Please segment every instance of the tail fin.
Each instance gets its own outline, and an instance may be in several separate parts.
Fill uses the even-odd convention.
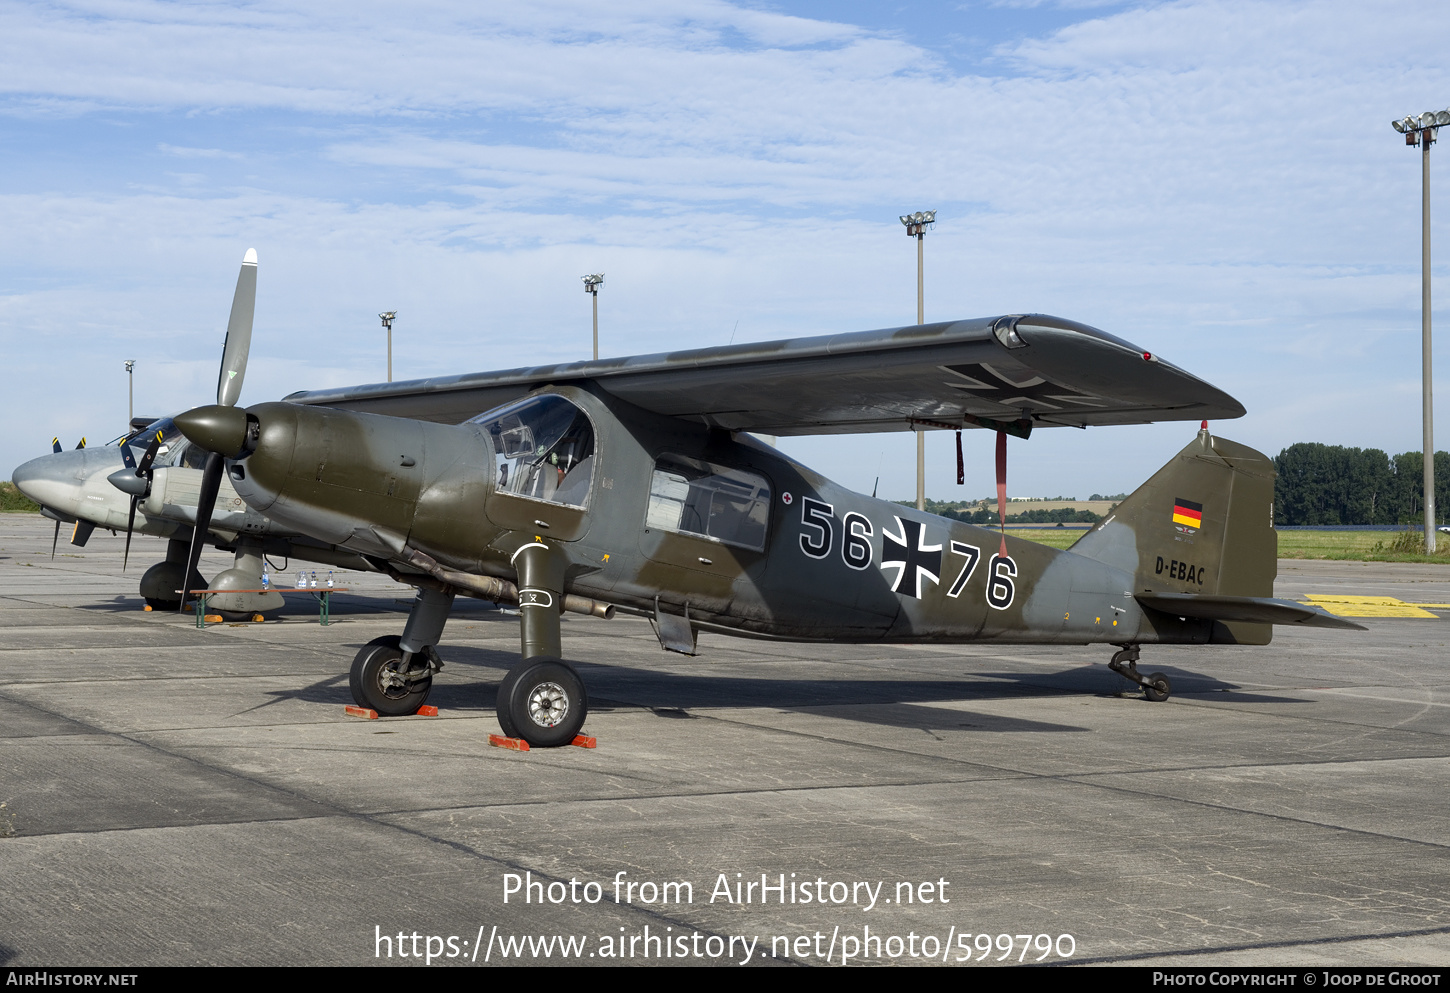
[[[1205,425],[1194,440],[1117,507],[1112,514],[1072,546],[1071,551],[1126,570],[1135,576],[1134,594],[1187,593],[1237,597],[1272,597],[1277,570],[1277,537],[1272,524],[1275,471],[1272,459],[1244,445],[1211,436]],[[1267,644],[1272,630],[1270,624],[1228,620],[1216,624],[1211,640],[1245,644]]]

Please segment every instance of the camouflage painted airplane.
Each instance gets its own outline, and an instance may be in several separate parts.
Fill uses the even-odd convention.
[[[132,432],[108,445],[87,447],[83,438],[76,450],[64,451],[55,439],[53,452],[20,465],[11,477],[19,490],[42,507],[42,512],[55,521],[57,539],[61,523],[74,524],[71,543],[83,547],[96,529],[125,530],[127,559],[133,531],[169,539],[165,560],[148,567],[140,581],[140,593],[151,607],[174,610],[181,606],[180,588],[255,591],[263,585],[264,558],[307,561],[351,569],[370,568],[356,553],[338,549],[278,525],[249,509],[222,478],[202,540],[234,554],[233,566],[206,582],[192,565],[190,582],[182,583],[194,533],[207,453],[190,443],[177,430],[171,418],[141,419],[131,425]],[[252,329],[258,257],[250,250],[242,263],[229,320],[225,350],[233,355],[233,403],[239,393]],[[276,592],[224,592],[209,598],[210,607],[231,620],[282,607],[284,598]],[[242,366],[235,368],[238,353]]]
[[[1273,463],[1257,451],[1210,435],[1206,420],[1243,415],[1243,406],[1216,388],[1135,346],[1083,324],[1039,315],[1011,316],[304,393],[240,410],[232,393],[174,418],[184,436],[208,452],[198,530],[207,529],[207,504],[223,477],[252,510],[285,528],[358,556],[419,591],[402,633],[370,642],[352,661],[354,700],[383,714],[416,713],[442,664],[437,650],[453,600],[458,594],[519,605],[522,659],[498,688],[497,716],[505,733],[541,747],[572,742],[587,713],[587,691],[562,650],[559,618],[564,610],[609,617],[618,609],[651,618],[663,648],[694,655],[698,631],[800,641],[1099,644],[1118,647],[1109,665],[1161,702],[1172,690],[1163,673],[1139,674],[1140,647],[1158,644],[1266,644],[1274,623],[1358,628],[1309,606],[1274,598]],[[1007,433],[1025,438],[1038,427],[1128,424],[1167,419],[1205,420],[1196,438],[1070,549],[1063,551],[849,492],[745,433],[793,435],[975,426],[998,431],[999,473]],[[223,368],[222,386],[241,379],[235,354]]]

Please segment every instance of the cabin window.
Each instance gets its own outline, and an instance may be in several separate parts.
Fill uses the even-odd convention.
[[[645,526],[706,537],[728,544],[759,550],[765,546],[770,500],[770,485],[763,477],[750,472],[678,456],[667,455],[658,460],[653,473]]]
[[[594,430],[586,414],[571,402],[557,395],[540,395],[493,410],[472,419],[489,433],[495,451],[497,492],[579,507],[585,506],[588,500],[594,463]]]

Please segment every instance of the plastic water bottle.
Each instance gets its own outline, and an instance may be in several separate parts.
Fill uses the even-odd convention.
[[[334,585],[333,571],[329,570],[326,586],[333,589]]]
[[[265,590],[269,588],[269,575],[265,563],[262,575],[262,588]]]
[[[306,588],[306,574],[305,570],[299,570],[297,581],[297,588]]]
[[[315,570],[311,574],[311,580],[310,584],[311,588],[317,588],[317,579]]]

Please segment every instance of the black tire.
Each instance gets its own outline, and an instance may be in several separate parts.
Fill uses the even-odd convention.
[[[1171,693],[1171,685],[1163,672],[1152,673],[1148,678],[1150,684],[1143,686],[1146,699],[1153,702],[1162,702],[1167,700]]]
[[[381,716],[403,716],[415,714],[426,701],[431,689],[431,675],[401,686],[392,684],[387,677],[395,673],[403,655],[398,635],[375,639],[363,647],[356,655],[351,670],[350,687],[353,698],[358,706],[374,710]]]
[[[496,710],[500,726],[506,736],[525,740],[532,747],[554,747],[570,744],[583,726],[588,707],[587,693],[576,671],[566,663],[556,659],[536,657],[522,661],[509,671],[499,686]]]
[[[181,606],[180,601],[174,600],[170,601],[147,597],[145,600],[146,604],[151,607],[153,611],[160,612],[178,612]]]

